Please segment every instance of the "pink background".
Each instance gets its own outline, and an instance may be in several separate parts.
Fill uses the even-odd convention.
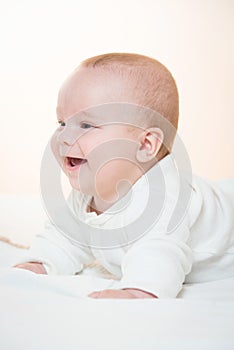
[[[194,174],[213,179],[228,177],[234,177],[234,158],[232,154],[234,147],[233,129],[234,125],[234,39],[234,2],[230,0],[157,0],[120,0],[115,3],[107,0],[91,1],[19,1],[7,1],[0,8],[0,40],[1,44],[0,93],[1,126],[0,131],[0,160],[1,164],[0,183],[0,193],[39,193],[39,184],[40,162],[44,149],[53,130],[57,127],[55,110],[58,89],[68,74],[85,58],[107,52],[135,52],[151,56],[159,60],[169,68],[176,79],[180,95],[180,112],[179,133],[185,144],[190,155]]]

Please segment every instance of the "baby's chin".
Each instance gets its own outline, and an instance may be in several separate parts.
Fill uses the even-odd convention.
[[[87,183],[82,183],[82,184],[78,181],[77,177],[68,177],[69,179],[70,184],[72,188],[73,189],[82,193],[86,195],[93,195],[93,192],[89,184]]]

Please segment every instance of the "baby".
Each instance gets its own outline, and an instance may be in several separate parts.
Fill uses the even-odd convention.
[[[54,155],[70,182],[72,189],[68,202],[73,212],[78,218],[92,229],[95,236],[95,229],[115,229],[139,218],[149,197],[148,185],[145,179],[145,174],[153,174],[152,181],[153,205],[146,210],[154,220],[142,233],[142,229],[136,227],[134,239],[126,240],[127,244],[102,249],[94,246],[75,244],[68,234],[63,234],[52,221],[47,223],[44,231],[36,237],[24,260],[14,267],[27,269],[39,274],[76,274],[96,259],[109,271],[120,279],[118,289],[111,289],[93,292],[87,296],[94,298],[167,298],[176,297],[185,283],[202,282],[234,276],[234,181],[230,179],[228,185],[219,182],[213,183],[196,176],[191,177],[188,187],[191,192],[188,208],[184,207],[183,220],[178,220],[175,228],[168,235],[168,227],[178,199],[178,176],[173,158],[172,148],[178,123],[179,108],[177,87],[171,74],[166,67],[154,59],[143,55],[120,53],[111,53],[90,58],[82,62],[63,84],[58,95],[57,115],[59,126],[54,135],[51,144]],[[133,190],[133,198],[124,210],[117,211],[115,205],[121,202]],[[163,183],[160,179],[161,170],[163,174]]]

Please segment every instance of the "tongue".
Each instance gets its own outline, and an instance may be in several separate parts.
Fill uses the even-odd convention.
[[[75,166],[80,164],[82,160],[83,159],[77,158],[70,158],[70,162],[72,166]]]

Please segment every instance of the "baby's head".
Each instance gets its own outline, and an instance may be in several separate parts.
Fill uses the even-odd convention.
[[[170,72],[159,62],[153,59],[142,55],[122,53],[111,53],[90,58],[82,62],[65,81],[58,94],[57,117],[60,124],[54,135],[52,142],[52,147],[56,157],[68,177],[73,188],[88,194],[97,195],[110,201],[116,199],[116,187],[122,182],[124,188],[130,186],[159,160],[166,156],[170,152],[174,139],[175,133],[165,131],[153,113],[136,115],[137,106],[146,107],[145,111],[155,111],[165,118],[176,130],[178,122],[178,94],[175,82]],[[79,158],[84,159],[81,164]],[[122,192],[119,187],[117,192]]]

